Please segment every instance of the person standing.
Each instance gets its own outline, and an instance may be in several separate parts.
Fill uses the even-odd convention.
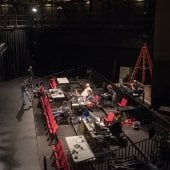
[[[30,83],[32,84],[34,77],[34,75],[33,70],[31,64],[27,70],[28,72],[28,78]]]
[[[23,105],[25,105],[27,100],[28,99],[31,103],[32,101],[32,99],[30,94],[27,88],[26,82],[24,80],[21,84],[22,100]]]

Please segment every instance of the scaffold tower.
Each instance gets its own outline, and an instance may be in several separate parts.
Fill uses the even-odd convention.
[[[136,77],[137,72],[140,70],[142,71],[142,75],[141,82],[143,83],[145,82],[146,74],[146,70],[149,69],[150,75],[152,78],[152,70],[153,66],[149,51],[149,50],[146,43],[144,43],[144,44],[140,51],[139,56],[136,63],[130,78],[132,80],[134,80]]]

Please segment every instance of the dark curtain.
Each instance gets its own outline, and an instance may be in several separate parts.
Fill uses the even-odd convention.
[[[1,74],[1,79],[4,80],[9,80],[17,77],[22,76],[26,74],[26,70],[29,65],[31,61],[29,52],[30,46],[28,33],[30,33],[25,29],[13,29],[11,30],[0,30],[0,43],[5,42],[7,49],[5,53],[1,56],[0,64],[2,67],[0,68]]]
[[[159,108],[161,106],[170,106],[170,75],[169,77],[170,69],[170,44],[169,46],[170,34],[169,32],[170,28],[170,9],[169,11],[170,5],[170,1],[168,0],[163,1],[165,2],[159,1],[157,1],[156,8],[155,25],[154,46],[153,70],[152,94],[152,104],[155,109]]]

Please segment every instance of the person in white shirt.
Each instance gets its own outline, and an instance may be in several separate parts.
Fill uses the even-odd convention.
[[[81,95],[83,97],[88,97],[90,92],[91,95],[92,93],[92,88],[91,88],[89,83],[86,83],[85,88],[82,92]]]

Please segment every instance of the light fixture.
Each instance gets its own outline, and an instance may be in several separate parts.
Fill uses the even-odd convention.
[[[37,13],[37,9],[38,8],[34,7],[32,8],[32,12]]]
[[[57,9],[58,10],[62,10],[63,9],[62,6],[58,6]]]
[[[51,7],[52,5],[48,3],[44,5],[46,6],[44,7]]]
[[[1,56],[6,52],[7,48],[6,44],[4,42],[0,44],[0,56]]]
[[[87,0],[86,3],[88,6],[90,4],[90,0]]]
[[[4,49],[6,45],[4,42],[0,44],[0,51]]]

